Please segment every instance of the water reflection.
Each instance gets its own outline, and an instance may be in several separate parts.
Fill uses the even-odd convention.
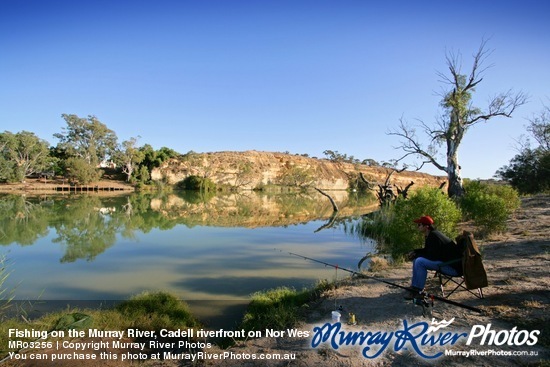
[[[0,196],[0,245],[9,245],[15,243],[21,245],[32,245],[40,238],[46,236],[52,228],[57,235],[51,242],[66,245],[66,252],[61,261],[72,262],[78,259],[92,260],[98,255],[116,243],[118,233],[124,238],[135,238],[135,231],[147,233],[154,229],[169,230],[178,225],[184,225],[189,228],[201,225],[217,227],[238,227],[253,228],[271,226],[284,226],[324,219],[328,221],[320,226],[317,231],[330,227],[347,220],[351,216],[363,214],[374,209],[376,205],[372,197],[349,199],[346,193],[340,193],[344,209],[335,217],[330,204],[315,194],[262,195],[254,192],[206,197],[196,192],[186,192],[179,194],[173,194],[155,197],[150,195],[134,195],[119,197],[81,196],[29,198],[24,196],[8,195]]]
[[[167,290],[186,300],[216,301],[243,300],[256,291],[284,285],[298,287],[309,286],[317,280],[348,276],[287,254],[295,252],[352,268],[370,248],[358,239],[347,234],[345,228],[352,225],[355,216],[374,210],[378,206],[374,198],[354,197],[341,192],[333,195],[341,210],[334,217],[331,204],[317,193],[292,195],[266,195],[250,192],[206,197],[191,193],[162,195],[138,195],[104,197],[92,195],[33,198],[7,195],[0,197],[0,243],[14,265],[6,286],[15,288],[17,299],[74,300],[108,300],[125,299],[144,290]]]

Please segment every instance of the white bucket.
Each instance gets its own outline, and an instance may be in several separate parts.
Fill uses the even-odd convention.
[[[340,313],[336,311],[332,311],[332,321],[335,322],[340,322],[341,315]]]

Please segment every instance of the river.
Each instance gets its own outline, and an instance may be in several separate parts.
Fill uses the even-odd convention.
[[[376,207],[373,199],[340,193],[335,196],[341,209],[335,217],[329,201],[316,193],[267,195],[253,192],[205,196],[194,193],[136,194],[121,196],[77,195],[32,197],[8,195],[0,196],[1,250],[9,274],[3,287],[13,293],[17,301],[30,301],[38,309],[70,305],[107,304],[128,298],[145,291],[164,290],[172,293],[189,304],[193,313],[206,324],[226,325],[237,322],[252,293],[282,286],[298,288],[310,287],[320,280],[342,278],[350,274],[290,254],[299,254],[350,269],[356,269],[358,261],[368,252],[373,251],[373,243],[356,237],[351,229],[360,216]]]

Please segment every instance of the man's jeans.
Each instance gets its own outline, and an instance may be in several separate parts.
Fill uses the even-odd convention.
[[[458,276],[457,272],[452,266],[448,265],[440,268],[439,265],[443,263],[443,261],[433,261],[422,257],[418,257],[413,261],[413,265],[412,286],[419,289],[424,289],[426,281],[427,275],[427,270],[434,270],[438,271],[440,270],[444,273],[448,275],[454,276]]]

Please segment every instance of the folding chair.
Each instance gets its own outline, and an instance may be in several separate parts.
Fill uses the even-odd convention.
[[[457,262],[461,262],[464,260],[461,258],[444,263],[440,265],[439,270],[436,271],[436,275],[438,276],[441,291],[444,298],[449,298],[455,291],[460,290],[465,290],[472,294],[478,298],[482,299],[484,298],[482,288],[468,289],[465,283],[466,281],[463,273],[455,276],[446,274],[440,269],[443,267]],[[455,287],[452,290],[446,293],[445,290],[445,286],[450,283],[450,285]]]
[[[482,263],[481,254],[471,232],[464,231],[464,233],[456,238],[456,243],[459,248],[463,249],[462,258],[458,258],[444,263],[439,266],[439,270],[435,272],[439,279],[440,286],[443,297],[447,298],[458,290],[465,290],[472,294],[478,298],[484,299],[482,288],[488,285],[486,273]],[[458,262],[462,263],[460,274],[455,276],[445,274],[441,269],[447,265],[454,264]],[[444,288],[449,283],[455,287],[446,294]]]

